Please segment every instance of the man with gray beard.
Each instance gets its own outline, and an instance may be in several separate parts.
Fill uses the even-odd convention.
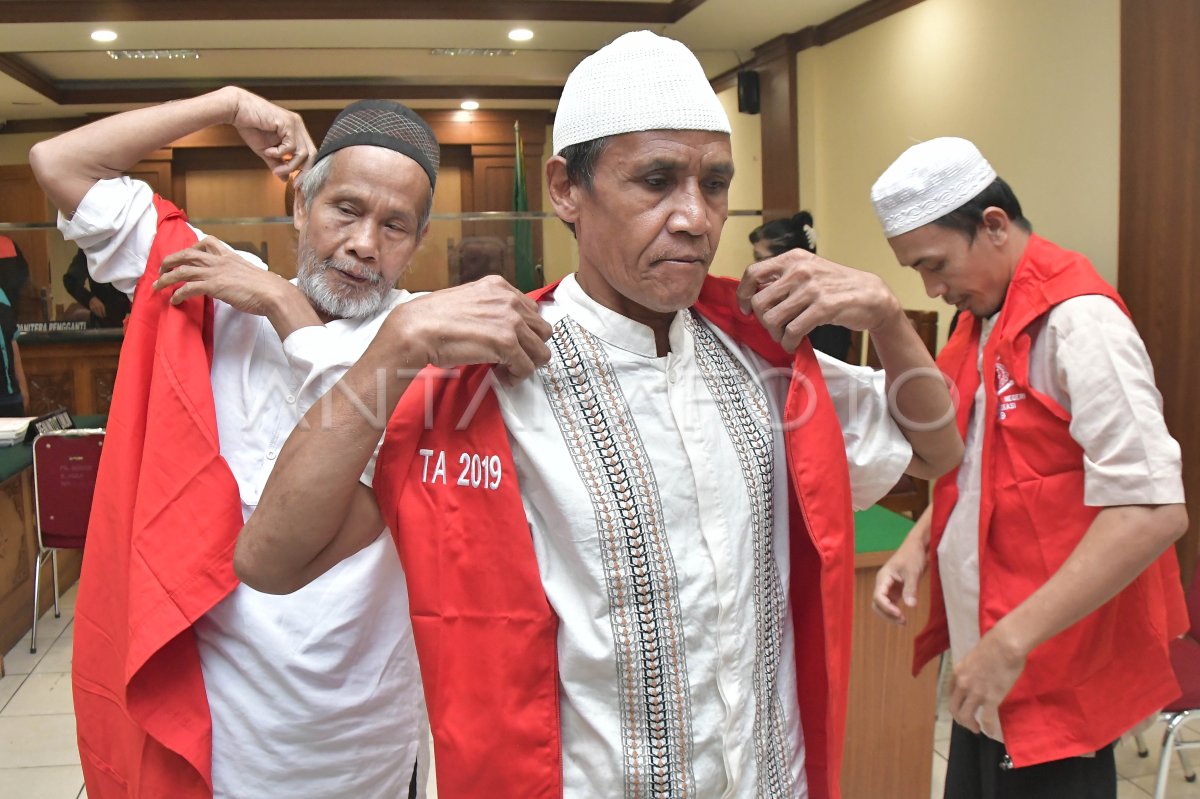
[[[86,252],[91,276],[137,296],[126,350],[152,304],[168,319],[188,298],[211,297],[210,377],[219,453],[235,485],[233,533],[253,513],[280,448],[307,409],[356,361],[390,312],[415,297],[395,288],[426,231],[439,164],[438,144],[427,124],[407,107],[391,101],[360,101],[341,111],[317,151],[298,116],[239,88],[229,87],[198,97],[108,117],[34,146],[29,157],[37,178],[60,212],[59,229]],[[216,546],[211,539],[228,534],[196,524],[205,508],[197,501],[175,536],[139,581],[114,577],[113,563],[144,556],[136,541],[91,536],[78,601],[73,678],[81,755],[89,796],[251,797],[298,796],[394,799],[414,792],[418,742],[423,739],[419,680],[405,595],[393,589],[405,577],[382,522],[374,540],[292,596],[265,595],[236,583],[231,569],[232,537]],[[121,174],[151,152],[216,123],[231,125],[281,180],[298,168],[296,214],[298,280],[289,283],[250,253],[238,252],[196,230],[145,184]],[[498,278],[439,292],[420,299],[423,340],[458,346],[478,361],[506,363],[518,375],[546,337],[532,303]],[[163,629],[165,619],[112,612],[111,594],[124,591],[133,609],[140,594],[161,588],[164,572],[176,575],[182,588],[169,598],[191,622],[149,647],[146,629]],[[182,644],[203,684],[189,684],[186,669],[160,669],[149,690],[139,678],[169,646],[177,664]],[[109,439],[138,420],[120,419],[114,411]],[[183,458],[176,441],[160,458]],[[173,252],[181,235],[195,245]],[[148,503],[139,492],[132,512]],[[374,458],[361,479],[371,481]]]

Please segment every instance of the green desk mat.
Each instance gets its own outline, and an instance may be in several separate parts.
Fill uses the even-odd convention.
[[[907,518],[876,504],[868,509],[855,512],[855,553],[864,553],[896,550],[915,522]]]

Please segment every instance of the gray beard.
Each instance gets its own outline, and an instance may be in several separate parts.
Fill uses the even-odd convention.
[[[356,286],[333,282],[327,274],[330,270],[339,269],[355,274],[360,271],[359,266],[352,262],[331,257],[320,261],[311,249],[302,248],[298,255],[298,286],[319,312],[334,318],[366,318],[374,316],[385,307],[391,287],[386,284],[378,272],[368,272],[366,283]]]

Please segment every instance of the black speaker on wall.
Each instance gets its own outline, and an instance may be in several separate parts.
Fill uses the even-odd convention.
[[[758,114],[760,110],[759,75],[756,71],[748,70],[742,70],[737,73],[737,85],[738,107],[739,113]]]

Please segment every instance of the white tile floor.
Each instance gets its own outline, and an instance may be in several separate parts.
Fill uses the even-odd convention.
[[[0,679],[0,799],[86,799],[75,736],[73,707],[70,686],[70,671],[75,589],[70,589],[59,602],[63,617],[56,619],[49,610],[39,622],[38,654],[30,655],[28,634],[4,657],[6,676]],[[1144,734],[1152,755],[1139,759],[1131,739],[1123,739],[1118,745],[1116,755],[1119,778],[1118,799],[1145,799],[1152,796],[1162,733],[1161,721]],[[940,708],[935,730],[931,799],[941,799],[950,731],[950,719],[944,707]],[[1186,784],[1177,758],[1171,766],[1170,799],[1200,799],[1200,782]],[[436,799],[436,791],[430,786],[429,799]]]
[[[76,743],[70,675],[75,589],[71,588],[60,600],[61,617],[56,619],[49,610],[39,621],[37,654],[30,655],[28,633],[4,658],[5,677],[0,678],[0,799],[75,799],[86,796]]]

